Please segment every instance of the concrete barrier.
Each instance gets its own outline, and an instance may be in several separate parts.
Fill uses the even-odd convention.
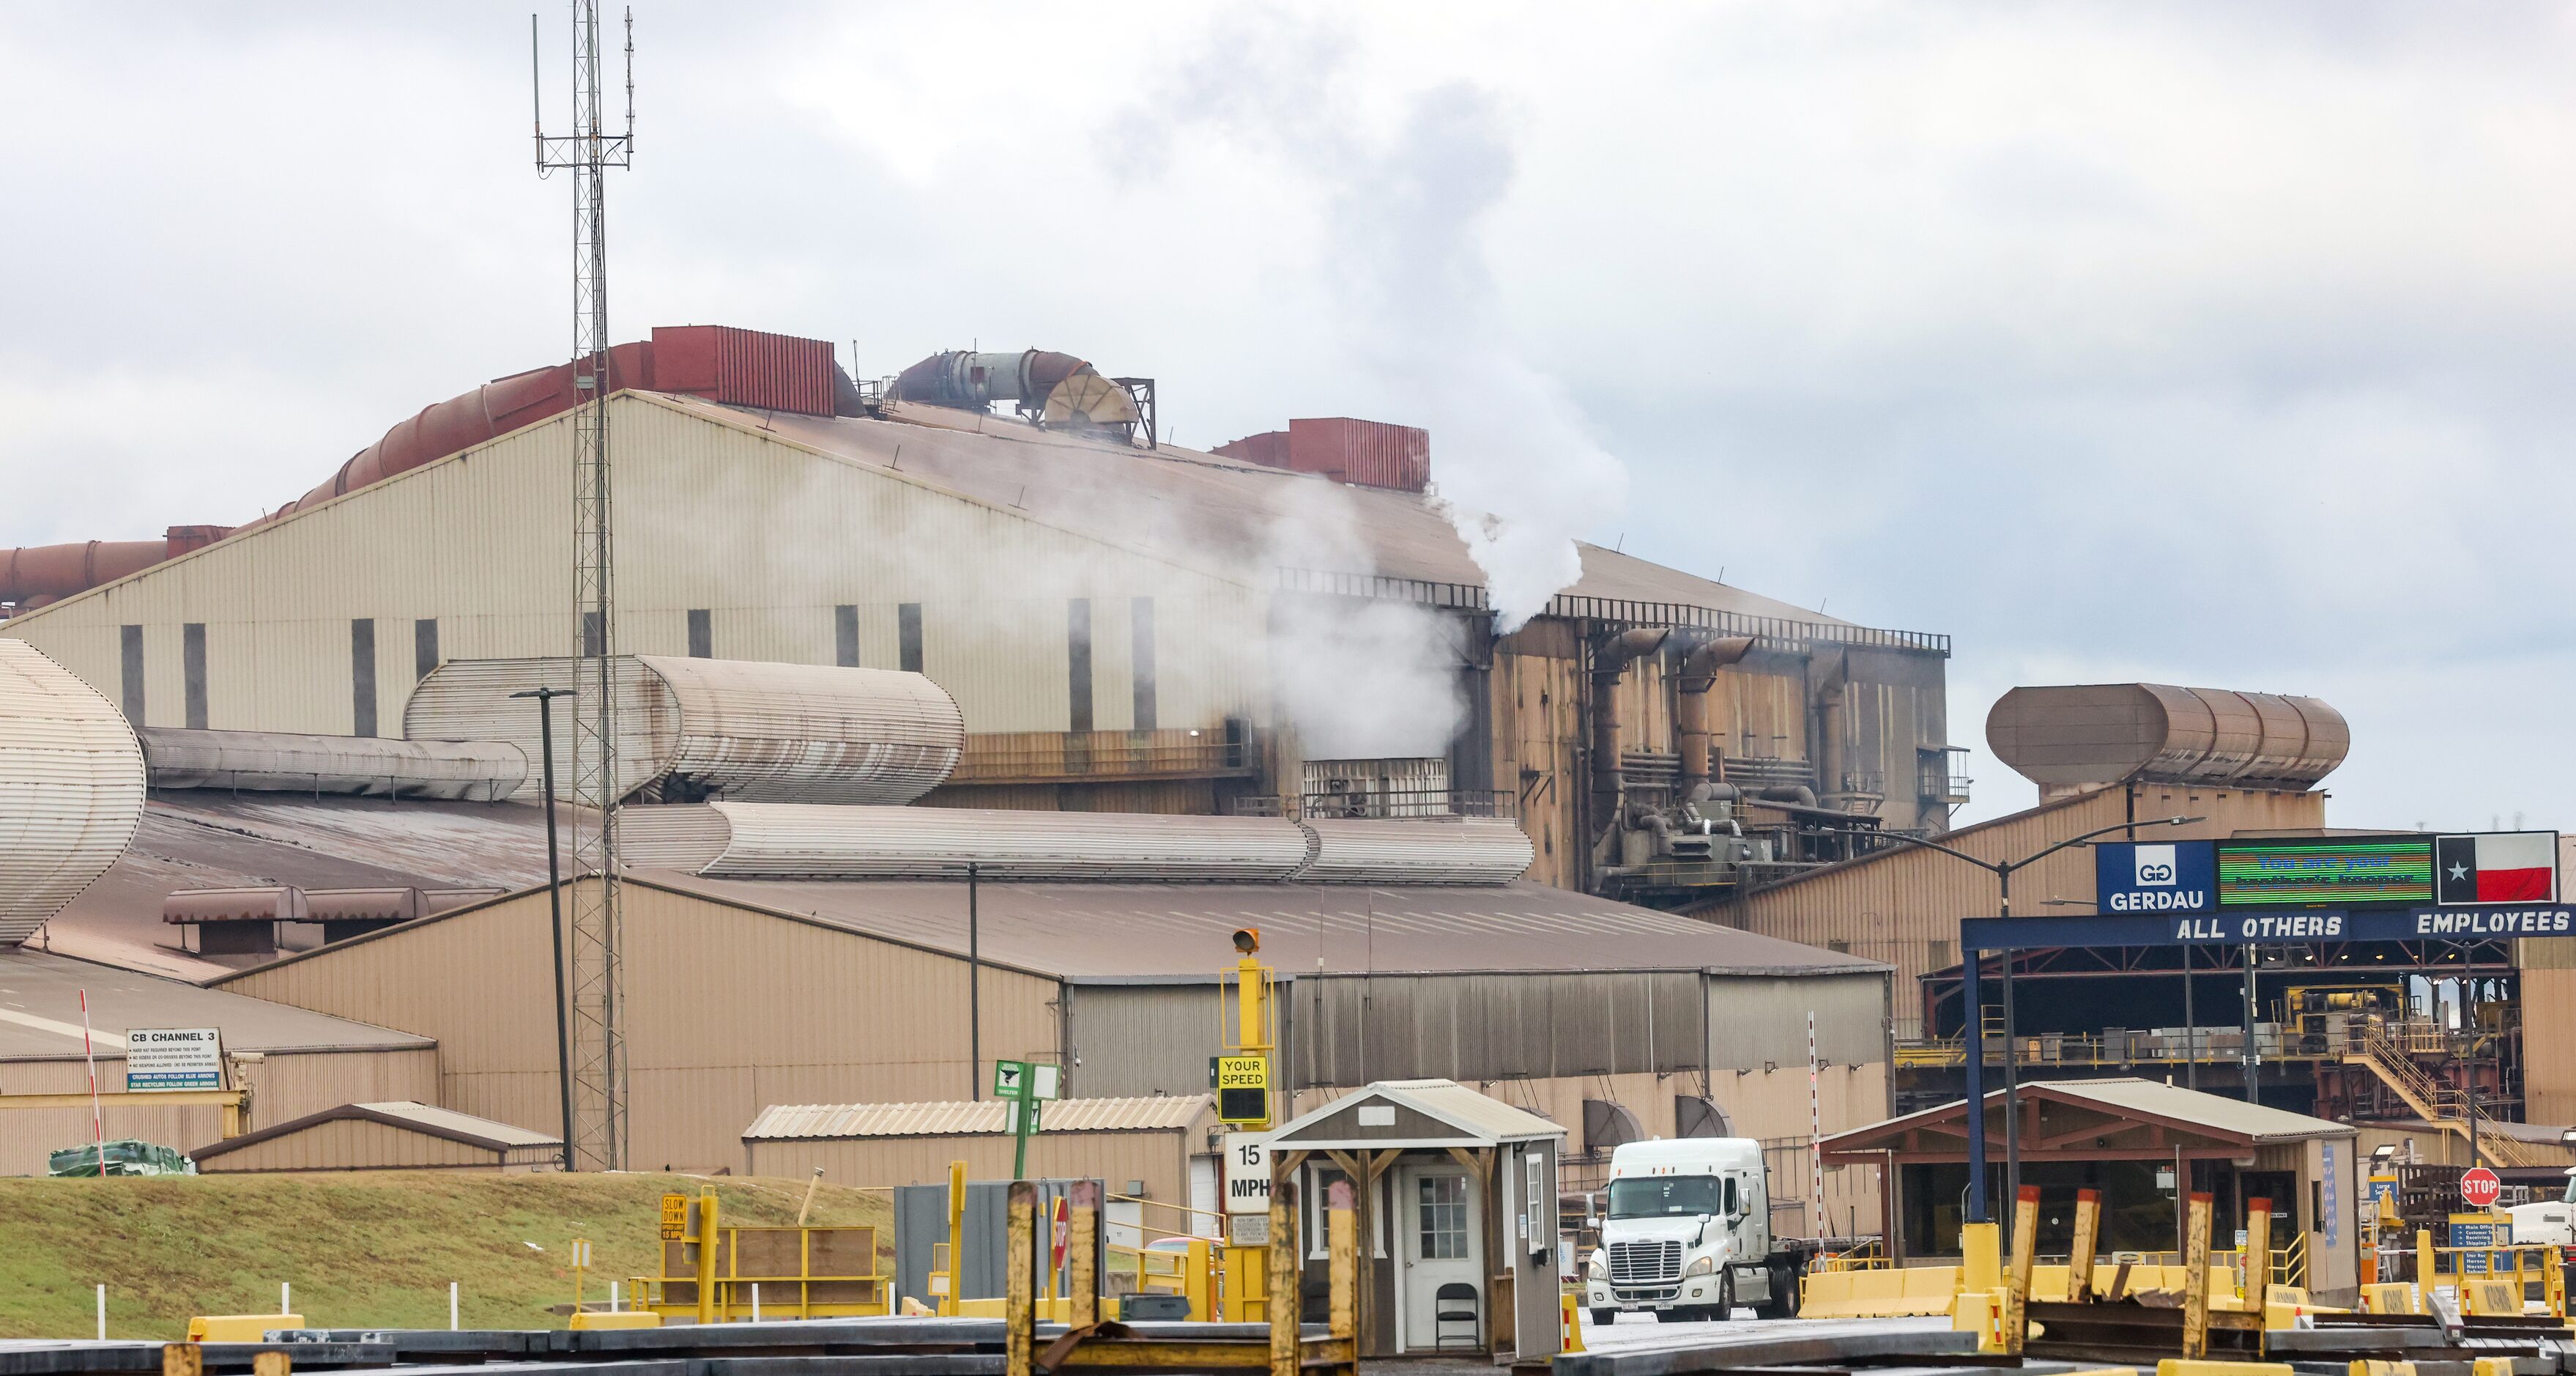
[[[2371,1283],[2360,1288],[2363,1312],[2380,1315],[2422,1315],[2424,1311],[2416,1287],[2410,1282]]]
[[[1950,1312],[1957,1285],[1958,1268],[1954,1266],[1921,1267],[1810,1273],[1804,1280],[1799,1311],[1800,1318],[1831,1319],[1939,1316]]]

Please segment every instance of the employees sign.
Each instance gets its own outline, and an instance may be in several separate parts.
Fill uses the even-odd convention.
[[[194,1029],[135,1029],[126,1033],[126,1090],[222,1089],[222,1064],[218,1029],[207,1028]]]

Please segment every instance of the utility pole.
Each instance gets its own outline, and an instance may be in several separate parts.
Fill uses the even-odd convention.
[[[626,11],[626,126],[622,135],[608,132],[601,82],[601,40],[597,0],[573,0],[573,129],[569,136],[549,138],[542,129],[541,102],[534,123],[536,162],[541,175],[562,168],[574,172],[574,383],[580,395],[574,410],[575,621],[578,657],[573,765],[576,803],[593,809],[574,818],[574,853],[589,882],[576,875],[571,933],[575,1134],[568,1153],[587,1169],[622,1169],[628,1156],[627,1067],[622,1028],[622,934],[616,809],[622,792],[617,770],[609,397],[610,391],[604,196],[606,170],[631,167],[633,147],[632,13]],[[532,98],[536,96],[536,20],[532,14]]]
[[[558,835],[556,778],[551,711],[553,698],[576,696],[571,690],[542,686],[536,689],[511,694],[512,699],[536,699],[540,710],[543,803],[546,813],[552,966],[557,1031],[558,1079],[561,1104],[562,1166],[567,1171],[578,1169],[574,1156],[574,1125],[566,961]]]

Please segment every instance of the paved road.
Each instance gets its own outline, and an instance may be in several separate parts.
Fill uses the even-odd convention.
[[[1948,1332],[1951,1321],[1946,1318],[1845,1319],[1841,1320],[1753,1319],[1749,1309],[1737,1309],[1735,1320],[1661,1323],[1644,1314],[1622,1314],[1612,1326],[1595,1326],[1587,1316],[1583,1319],[1584,1343],[1591,1350],[1614,1350],[1711,1344],[1737,1337],[1749,1339],[1757,1335],[1825,1336],[1850,1332]]]

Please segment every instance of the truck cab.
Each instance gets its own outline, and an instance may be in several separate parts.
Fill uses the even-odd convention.
[[[1595,1325],[1610,1323],[1623,1311],[1652,1313],[1661,1321],[1731,1318],[1735,1305],[1753,1306],[1763,1318],[1792,1315],[1803,1251],[1776,1249],[1770,1230],[1768,1194],[1760,1145],[1750,1138],[1687,1138],[1623,1144],[1613,1152],[1600,1229],[1601,1242],[1586,1263],[1585,1304]]]
[[[2576,1246],[2576,1168],[2567,1172],[2566,1188],[2557,1199],[2514,1206],[2506,1211],[2511,1219],[2511,1241],[2517,1245]]]

